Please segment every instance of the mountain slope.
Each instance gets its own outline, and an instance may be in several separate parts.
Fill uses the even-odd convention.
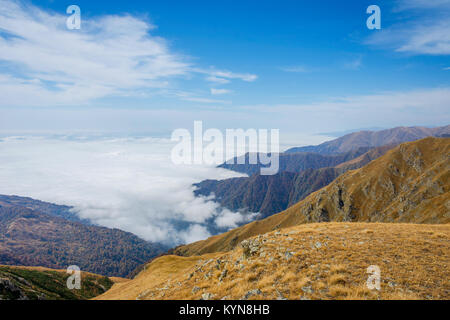
[[[39,267],[40,268],[28,267],[4,266],[0,266],[0,300],[87,300],[99,295],[111,288],[114,282],[110,279],[106,277],[84,272],[81,273],[81,286],[80,290],[69,290],[67,287],[67,280],[70,275],[63,270],[56,270]]]
[[[212,193],[215,197],[214,200],[230,210],[237,211],[259,212],[261,214],[260,218],[264,218],[284,210],[303,199],[311,193],[329,184],[340,175],[348,170],[360,168],[375,159],[386,153],[393,145],[375,148],[352,160],[342,163],[335,167],[331,168],[309,169],[304,170],[299,173],[288,172],[284,172],[271,176],[263,176],[256,174],[250,177],[235,178],[222,180],[206,180],[194,185],[198,188],[195,192],[196,196],[210,196]]]
[[[450,138],[427,138],[418,141],[402,144],[360,169],[347,172],[326,187],[312,194],[302,201],[283,212],[260,221],[256,221],[218,236],[174,249],[173,253],[188,256],[205,253],[230,250],[243,240],[255,235],[262,234],[280,228],[290,227],[304,223],[334,221],[373,222],[443,223],[450,223]]]
[[[231,251],[189,257],[165,256],[152,261],[136,278],[125,283],[115,284],[108,292],[94,299],[102,300],[125,299],[160,300],[175,300],[222,299],[226,300],[251,299],[288,299],[292,300],[307,299],[436,299],[448,300],[450,296],[450,271],[448,257],[450,238],[450,225],[425,225],[369,223],[323,223],[296,226],[249,239]],[[372,265],[378,266],[381,272],[380,291],[367,289],[366,282],[368,278],[367,268]]]
[[[450,133],[450,125],[447,126],[434,128],[418,127],[401,127],[379,131],[363,131],[352,133],[331,141],[315,146],[300,147],[287,150],[286,153],[310,152],[314,152],[326,155],[347,152],[362,147],[375,147],[396,144],[418,140],[429,136],[442,137],[448,136]]]
[[[41,266],[56,269],[64,269],[71,265],[77,265],[84,271],[111,276],[128,276],[136,267],[163,252],[164,248],[156,244],[147,242],[130,233],[119,230],[81,224],[23,207],[2,203],[0,207],[0,264],[10,265]]]
[[[279,172],[300,172],[309,169],[316,169],[328,167],[332,167],[360,156],[372,149],[368,147],[361,147],[351,151],[336,155],[324,155],[317,153],[308,152],[304,153],[279,153]],[[261,164],[259,161],[255,164],[249,164],[249,160],[250,154],[245,155],[234,159],[234,164],[224,163],[218,167],[250,175],[251,175],[260,173],[260,169],[267,166]],[[243,164],[238,164],[240,160]]]
[[[84,224],[90,224],[89,220],[81,219],[73,212],[73,208],[68,206],[58,205],[33,199],[32,198],[16,196],[0,195],[0,205],[4,205],[6,206],[11,205],[16,206],[23,207],[58,217],[59,217],[75,222],[80,222]]]

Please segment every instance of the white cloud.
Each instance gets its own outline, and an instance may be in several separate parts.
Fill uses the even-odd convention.
[[[136,234],[147,240],[164,242],[172,245],[204,239],[210,235],[207,226],[217,217],[233,215],[234,221],[246,221],[241,215],[222,208],[210,198],[194,197],[192,184],[205,179],[226,178],[241,175],[217,168],[196,166],[175,166],[170,159],[170,152],[173,145],[169,140],[148,138],[134,139],[104,138],[29,138],[1,138],[0,143],[0,194],[13,194],[32,197],[41,200],[74,206],[81,217],[88,218],[101,225],[119,228]]]
[[[248,222],[255,219],[259,214],[258,213],[254,213],[247,215],[243,215],[237,212],[232,212],[226,209],[224,209],[219,216],[215,219],[215,223],[218,227],[223,228],[227,228],[229,229],[238,227],[241,224]]]
[[[201,240],[203,240],[211,236],[211,235],[208,230],[204,226],[196,224],[190,226],[187,230],[181,232],[180,235],[180,239],[182,239],[183,243],[192,243]]]
[[[42,106],[65,105],[74,106],[91,102],[99,98],[114,96],[138,96],[161,93],[161,89],[171,87],[174,78],[187,79],[193,73],[205,74],[205,71],[196,68],[189,62],[189,58],[173,52],[165,39],[154,35],[155,27],[144,19],[129,15],[107,15],[90,18],[82,17],[82,30],[69,30],[65,27],[68,15],[45,11],[23,1],[0,0],[0,60],[2,64],[0,86],[0,94],[3,106]],[[217,77],[218,81],[228,81],[235,79],[252,82],[257,77],[253,75],[214,70],[206,72],[210,77]]]
[[[227,89],[223,89],[211,88],[211,94],[214,95],[220,95],[227,94],[231,93],[231,91]]]
[[[444,68],[442,69],[444,70],[450,70],[450,67],[446,67]]]
[[[225,79],[216,77],[214,76],[208,76],[206,79],[207,81],[220,84],[226,84],[230,82],[230,80]]]
[[[397,6],[396,10],[401,11],[411,9],[426,9],[445,8],[449,8],[450,6],[450,0],[399,0]]]
[[[279,68],[283,71],[293,73],[303,73],[308,72],[308,69],[306,67],[302,66],[288,66],[290,67],[285,67]]]
[[[343,65],[345,69],[355,70],[359,70],[361,68],[362,64],[362,57],[358,57],[350,61],[344,63],[344,65]]]
[[[200,69],[194,69],[196,72],[205,74],[207,75],[206,80],[211,82],[225,84],[229,82],[230,80],[234,79],[238,79],[247,82],[252,82],[257,80],[258,76],[253,74],[245,73],[235,73],[230,71],[222,70],[208,69],[210,70]]]
[[[400,22],[373,34],[367,41],[367,44],[391,48],[398,52],[419,55],[450,55],[450,21],[448,17],[450,13],[450,1],[444,0],[427,1],[423,0],[400,1],[395,11],[411,13],[418,13],[418,17]]]

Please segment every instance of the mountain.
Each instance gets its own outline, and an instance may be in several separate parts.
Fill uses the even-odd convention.
[[[284,228],[306,223],[334,221],[371,222],[424,223],[433,224],[450,222],[450,160],[450,138],[435,138],[432,137],[400,145],[360,169],[348,171],[327,186],[315,192],[285,211],[260,221],[256,221],[218,236],[174,249],[171,253],[187,256],[230,250],[243,240],[256,235],[265,233],[280,228]]]
[[[51,215],[69,220],[69,221],[78,222],[85,224],[91,224],[88,220],[79,218],[75,212],[73,211],[73,207],[58,205],[26,197],[12,196],[4,195],[0,195],[0,205],[9,205],[25,207],[34,210]]]
[[[261,214],[259,218],[264,218],[284,210],[303,199],[312,192],[316,191],[330,183],[343,173],[349,170],[360,168],[385,153],[394,146],[385,146],[372,149],[358,157],[346,162],[340,164],[335,167],[315,169],[309,168],[298,173],[290,172],[284,172],[271,176],[264,176],[257,174],[250,177],[233,178],[222,180],[206,180],[194,185],[197,189],[194,192],[196,196],[209,196],[214,193],[216,202],[229,209],[235,211],[257,212]],[[359,154],[359,152],[353,152],[344,156],[334,157],[320,156],[322,159],[327,158],[332,159],[331,164],[339,162],[335,159],[346,159]]]
[[[65,270],[55,270],[39,267],[0,266],[0,300],[85,300],[93,298],[105,292],[112,287],[114,282],[110,279],[106,277],[84,272],[81,273],[81,286],[80,290],[68,290],[67,285],[68,275]]]
[[[363,131],[352,133],[331,141],[315,146],[298,147],[287,150],[286,153],[313,152],[326,155],[344,153],[362,147],[377,147],[385,145],[391,145],[418,140],[429,136],[442,137],[448,136],[450,133],[450,125],[442,127],[431,128],[421,127],[401,127],[378,131]]]
[[[34,266],[41,266],[56,269],[64,269],[71,265],[77,265],[84,271],[111,276],[126,276],[143,263],[163,252],[165,248],[160,245],[145,241],[130,233],[119,230],[84,224],[67,220],[63,218],[24,207],[2,202],[0,206],[0,264],[9,265]]]
[[[385,300],[412,299],[446,300],[450,299],[448,257],[450,238],[450,225],[427,225],[372,223],[317,223],[296,226],[250,238],[231,251],[212,253],[189,257],[164,256],[154,260],[133,280],[116,284],[108,291],[94,299],[99,300],[207,300],[211,299],[224,300],[266,300],[286,299],[293,300],[326,299],[362,299]],[[380,290],[370,290],[366,285],[369,275],[368,266],[378,266],[381,272]]]
[[[317,153],[308,152],[302,153],[279,153],[279,172],[298,172],[309,169],[316,169],[328,167],[333,167],[339,164],[358,157],[369,151],[372,148],[366,147],[362,147],[351,151],[336,155],[324,155]],[[250,175],[259,174],[261,168],[265,167],[267,166],[261,164],[259,160],[259,154],[257,155],[258,159],[257,164],[249,164],[250,155],[247,153],[246,155],[234,159],[234,164],[224,163],[218,167]],[[238,164],[240,160],[243,164]]]

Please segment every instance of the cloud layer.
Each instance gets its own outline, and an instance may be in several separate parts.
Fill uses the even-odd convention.
[[[379,32],[374,33],[367,42],[368,44],[393,48],[395,51],[409,54],[420,55],[450,55],[450,22],[449,18],[450,10],[450,0],[400,0],[394,11],[397,13],[406,14],[406,16],[418,16],[414,19],[410,19],[405,22],[399,22],[387,28],[384,28]]]
[[[175,166],[170,159],[170,152],[173,145],[169,140],[146,138],[139,139],[87,138],[40,138],[32,137],[24,138],[14,137],[0,139],[0,194],[13,194],[32,197],[41,200],[74,206],[81,217],[90,219],[100,225],[119,228],[134,233],[147,240],[162,242],[172,245],[200,240],[211,235],[211,228],[225,230],[247,221],[250,217],[221,208],[210,199],[194,197],[192,184],[204,179],[225,178],[240,175],[227,171],[211,167],[189,166]]]

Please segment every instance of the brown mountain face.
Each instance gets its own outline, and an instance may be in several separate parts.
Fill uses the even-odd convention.
[[[347,152],[362,147],[376,147],[386,145],[390,145],[413,141],[430,136],[441,137],[447,137],[450,133],[450,125],[447,126],[434,128],[418,127],[401,127],[379,131],[364,131],[352,133],[331,141],[315,146],[310,146],[289,149],[286,153],[308,152],[314,152],[322,154],[333,154]]]
[[[346,172],[329,185],[312,194],[302,201],[283,212],[272,216],[263,220],[257,221],[209,239],[173,249],[175,254],[188,256],[205,253],[230,250],[243,240],[256,235],[265,233],[280,228],[284,228],[306,223],[334,221],[369,222],[396,222],[433,224],[450,222],[450,160],[450,138],[430,138],[400,145],[362,168]]]
[[[132,234],[116,229],[112,229],[74,222],[48,214],[15,205],[0,203],[0,265],[41,266],[56,269],[64,269],[71,265],[78,265],[81,270],[109,276],[127,276],[138,266],[161,253],[165,249],[160,246],[143,240]]]

